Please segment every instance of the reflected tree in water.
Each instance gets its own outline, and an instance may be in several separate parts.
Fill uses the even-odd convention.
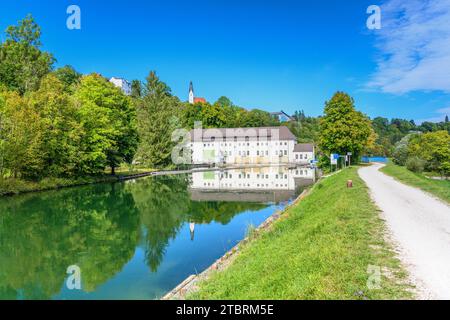
[[[0,200],[0,298],[48,299],[60,292],[65,280],[67,267],[74,264],[81,268],[83,290],[90,292],[120,271],[126,262],[130,260],[139,241],[139,216],[134,206],[132,195],[124,191],[123,184],[100,185],[63,190],[58,192],[42,193]]]

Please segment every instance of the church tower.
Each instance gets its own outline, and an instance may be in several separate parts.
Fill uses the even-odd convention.
[[[192,81],[190,82],[189,91],[189,102],[190,104],[194,104],[194,98],[195,98],[194,94],[194,90]]]

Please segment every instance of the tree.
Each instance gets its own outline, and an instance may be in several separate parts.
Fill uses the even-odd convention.
[[[136,124],[136,114],[129,98],[123,94],[121,90],[116,87],[98,74],[92,74],[82,78],[80,85],[75,94],[77,100],[80,106],[79,110],[81,123],[83,128],[83,135],[81,139],[81,149],[79,153],[81,161],[79,171],[85,173],[97,173],[103,171],[106,166],[111,167],[112,174],[115,174],[115,169],[122,161],[131,162],[136,151],[138,140]]]
[[[356,111],[354,105],[354,100],[347,94],[343,92],[337,92],[325,105],[324,116],[320,121],[320,131],[319,144],[322,151],[327,155],[333,153],[337,153],[343,155],[349,152],[353,152],[353,159],[357,159],[361,153],[368,144],[372,131],[370,120],[360,112]]]
[[[220,106],[220,107],[224,107],[226,106],[230,107],[234,105],[233,104],[232,101],[228,98],[224,96],[222,96],[213,104],[216,104]]]
[[[42,143],[43,130],[42,120],[38,112],[31,108],[28,102],[16,92],[0,91],[1,113],[2,122],[0,135],[2,151],[2,172],[7,167],[13,177],[33,178],[37,178],[40,171],[43,165],[45,154]]]
[[[426,161],[425,169],[431,171],[438,172],[442,175],[446,176],[450,175],[450,134],[446,131],[442,130],[418,135],[409,142],[408,149],[410,155],[416,156]]]
[[[41,41],[40,43],[41,30],[30,14],[26,18],[19,22],[18,26],[10,26],[6,31],[6,41],[0,45],[0,83],[4,83],[9,90],[17,90],[22,96],[25,92],[36,90],[42,77],[51,71],[54,60],[53,56],[48,53],[40,51]]]
[[[29,102],[34,111],[38,113],[42,122],[43,130],[42,136],[43,164],[37,171],[40,177],[51,176],[68,176],[73,174],[78,162],[78,147],[81,137],[81,131],[80,120],[78,116],[77,109],[72,98],[66,91],[66,84],[59,80],[55,74],[50,74],[43,78],[41,85],[38,91],[32,93],[29,98]]]
[[[176,120],[174,116],[178,113],[179,105],[178,99],[172,96],[170,88],[163,82],[159,78],[154,71],[151,71],[146,79],[143,100],[137,105],[138,123],[140,142],[136,156],[137,161],[152,167],[164,167],[170,164],[172,149],[174,145],[171,139],[173,130],[175,129]]]
[[[133,80],[131,84],[131,96],[134,98],[140,98],[142,95],[142,85],[140,81],[138,80]]]
[[[65,90],[70,92],[74,91],[74,87],[79,84],[82,75],[75,70],[72,66],[66,65],[66,66],[59,68],[58,69],[54,71],[54,74],[64,85]]]

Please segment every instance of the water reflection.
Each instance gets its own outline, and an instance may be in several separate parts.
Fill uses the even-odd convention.
[[[272,202],[276,203],[288,201],[306,186],[313,184],[315,180],[315,170],[307,167],[301,167],[291,168],[283,166],[271,167],[249,168],[224,171],[196,172],[192,174],[192,182],[190,186],[191,198],[197,201],[227,201],[256,202],[265,203]]]
[[[244,235],[245,223],[252,217],[254,223],[259,223],[274,210],[269,203],[289,201],[305,184],[313,182],[306,173],[293,170],[268,168],[236,171],[199,173],[188,175],[146,178],[125,183],[103,184],[0,199],[0,299],[103,298],[153,298],[164,293],[188,275],[205,268]],[[77,265],[81,268],[83,292],[78,295],[65,289],[66,270],[69,265]],[[138,284],[129,284],[132,276],[140,279]]]

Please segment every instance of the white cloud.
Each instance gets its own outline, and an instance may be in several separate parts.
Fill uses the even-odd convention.
[[[430,118],[424,119],[419,119],[415,122],[419,124],[423,122],[441,122],[445,120],[445,116],[450,116],[450,107],[446,107],[448,108],[442,108],[435,111],[436,116]]]
[[[370,88],[378,89],[384,92],[399,94],[415,91],[437,91],[450,92],[450,0],[388,0],[381,6],[382,28],[373,32],[377,35],[376,45],[379,50],[380,56],[377,62],[377,68],[367,85]]]

